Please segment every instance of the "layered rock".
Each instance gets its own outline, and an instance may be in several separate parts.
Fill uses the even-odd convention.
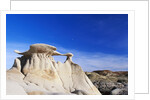
[[[12,95],[20,95],[18,94],[25,95],[55,95],[59,94],[64,95],[68,95],[72,94],[76,95],[102,95],[89,79],[83,71],[80,66],[74,63],[73,64],[72,58],[73,54],[69,53],[65,54],[62,54],[56,51],[56,47],[44,44],[35,44],[31,45],[29,50],[25,52],[20,52],[16,50],[14,51],[17,53],[23,56],[15,59],[14,64],[11,69],[7,71],[7,95],[11,94]],[[66,56],[67,58],[65,62],[64,63],[58,62],[56,63],[53,57],[54,56]],[[14,91],[15,88],[15,93]]]

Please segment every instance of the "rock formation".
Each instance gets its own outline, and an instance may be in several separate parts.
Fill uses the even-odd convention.
[[[96,71],[90,72],[86,72],[86,74],[92,82],[102,94],[103,95],[128,95],[128,72],[126,71],[120,71],[114,72],[107,70],[98,70]]]
[[[29,50],[25,52],[20,52],[16,50],[14,51],[17,53],[21,55],[23,55],[22,56],[15,59],[14,64],[11,69],[10,68],[7,72],[7,95],[55,95],[59,94],[64,95],[102,95],[89,79],[83,71],[80,66],[74,63],[73,64],[72,58],[73,54],[69,53],[65,54],[62,54],[56,51],[56,47],[44,44],[34,44],[32,45],[31,45]],[[63,63],[59,62],[56,63],[54,59],[53,60],[53,56],[67,56],[67,60]]]

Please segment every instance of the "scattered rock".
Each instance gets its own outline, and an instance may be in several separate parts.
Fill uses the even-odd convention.
[[[127,87],[125,88],[118,89],[120,88],[118,88],[111,91],[111,94],[114,95],[128,95],[128,88]]]
[[[95,86],[102,94],[103,95],[127,95],[128,93],[128,73],[126,70],[125,72],[121,71],[117,72],[113,72],[108,70],[100,70],[96,71],[90,72],[85,72],[86,74]]]

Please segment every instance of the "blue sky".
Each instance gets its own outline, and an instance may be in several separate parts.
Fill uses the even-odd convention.
[[[8,14],[6,17],[6,25],[7,59],[7,70],[12,66],[14,59],[19,56],[12,51],[16,49],[22,52],[28,50],[30,45],[36,43],[44,43],[52,45],[56,47],[59,52],[64,53],[71,52],[74,54],[73,61],[81,66],[85,71],[102,70],[111,70],[115,71],[120,70],[128,70],[128,14],[40,14],[42,15],[34,14]],[[63,62],[66,59],[63,57],[55,57],[55,60],[59,60]]]

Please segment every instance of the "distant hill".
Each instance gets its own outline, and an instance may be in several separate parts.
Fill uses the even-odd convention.
[[[101,75],[108,76],[108,75],[115,76],[128,76],[128,71],[117,71],[113,72],[115,71],[105,70],[97,70],[92,72],[95,72]]]

